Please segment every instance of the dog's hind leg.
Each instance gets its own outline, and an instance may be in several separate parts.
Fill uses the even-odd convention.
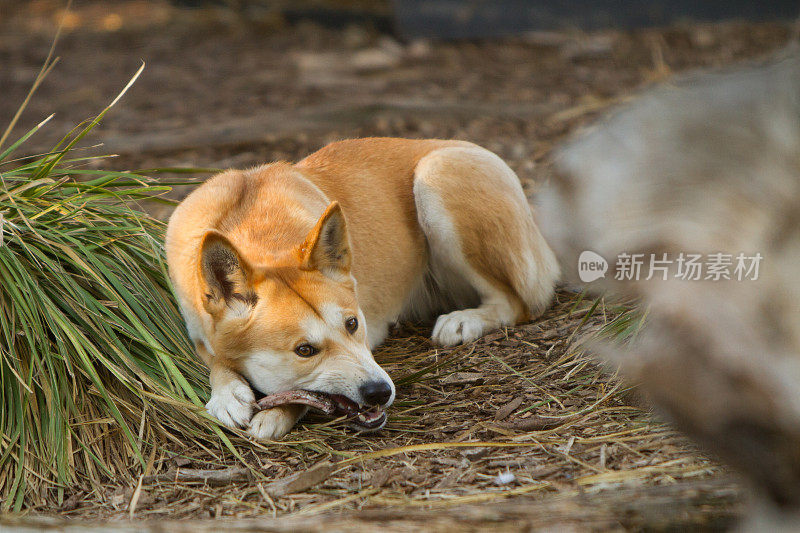
[[[559,270],[555,257],[534,223],[532,213],[516,175],[497,155],[477,146],[465,143],[460,145],[437,149],[421,159],[415,170],[414,194],[419,222],[426,236],[430,251],[430,272],[443,299],[450,303],[456,310],[438,317],[433,332],[433,341],[443,345],[453,345],[474,340],[488,331],[541,314],[551,300]]]

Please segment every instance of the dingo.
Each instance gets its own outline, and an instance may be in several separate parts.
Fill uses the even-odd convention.
[[[225,425],[245,427],[257,438],[272,439],[286,435],[308,407],[292,402],[256,412],[253,388],[265,394],[311,391],[310,398],[326,402],[362,430],[379,429],[386,421],[385,409],[394,401],[395,389],[390,377],[374,360],[370,351],[384,340],[391,324],[403,318],[425,319],[438,315],[432,336],[434,342],[447,346],[472,341],[490,330],[540,315],[550,302],[559,272],[555,257],[539,231],[516,175],[498,156],[471,143],[458,141],[371,138],[333,143],[296,164],[278,162],[243,171],[229,169],[197,188],[174,212],[168,226],[166,249],[172,283],[198,354],[210,368],[211,398],[206,408]]]

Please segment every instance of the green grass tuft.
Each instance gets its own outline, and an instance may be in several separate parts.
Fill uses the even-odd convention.
[[[163,248],[164,224],[135,209],[137,202],[157,198],[170,187],[154,185],[152,178],[132,173],[83,169],[87,156],[77,157],[74,146],[99,123],[112,104],[99,115],[73,131],[49,153],[31,157],[13,157],[44,122],[5,149],[0,148],[0,213],[3,217],[3,243],[0,254],[0,511],[18,510],[49,501],[61,501],[65,489],[96,489],[107,477],[129,478],[133,472],[143,471],[150,450],[159,443],[197,438],[207,442],[216,435],[217,444],[231,444],[201,408],[207,390],[205,370],[193,355],[168,286]]]

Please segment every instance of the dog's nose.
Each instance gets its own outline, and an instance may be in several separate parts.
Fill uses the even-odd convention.
[[[386,404],[391,397],[392,391],[390,384],[385,381],[371,381],[363,385],[358,389],[363,399],[368,405],[375,406],[380,406]]]

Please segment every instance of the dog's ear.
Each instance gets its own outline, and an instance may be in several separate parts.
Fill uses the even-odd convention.
[[[252,269],[241,256],[233,244],[221,233],[211,229],[204,236],[201,247],[200,274],[204,292],[204,297],[203,301],[207,311],[212,315],[216,315],[226,307],[237,303],[253,306],[257,300],[252,284]]]
[[[337,277],[349,274],[351,266],[351,256],[350,245],[344,216],[338,202],[333,202],[327,208],[307,237],[299,250],[304,268],[315,269],[331,277]]]

